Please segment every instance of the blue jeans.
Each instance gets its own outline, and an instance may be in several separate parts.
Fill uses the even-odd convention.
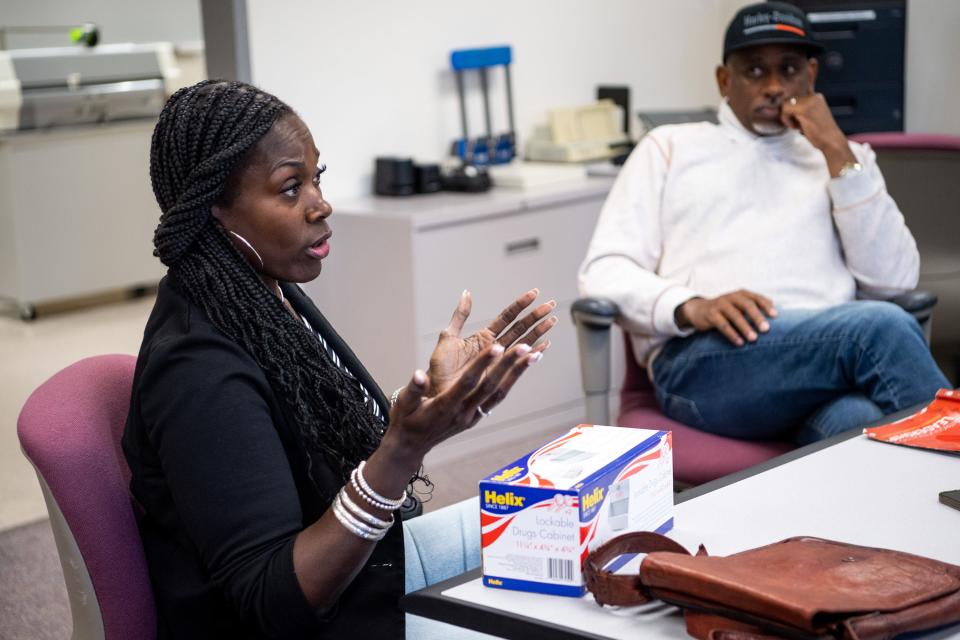
[[[480,565],[480,519],[478,498],[473,498],[403,522],[405,557],[406,593],[411,592],[453,577]],[[408,640],[477,640],[495,637],[418,616],[406,614],[406,636]]]
[[[653,381],[659,403],[667,416],[690,426],[719,435],[752,440],[791,439],[800,444],[819,440],[914,405],[931,401],[938,389],[951,386],[934,362],[918,322],[904,310],[889,302],[857,301],[821,310],[784,310],[769,321],[770,330],[755,341],[736,348],[715,330],[669,340],[653,363]]]

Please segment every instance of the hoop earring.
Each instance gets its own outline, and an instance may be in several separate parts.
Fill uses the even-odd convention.
[[[232,234],[248,247],[254,254],[258,259],[260,263],[262,270],[264,267],[264,263],[260,255],[252,245],[249,241],[239,234],[231,230],[227,231]]]
[[[264,262],[259,254],[249,241],[239,234],[229,229],[228,231],[246,245],[254,254],[259,260],[262,271],[264,268]],[[276,283],[278,296],[281,302],[285,304],[285,299],[278,280]]]

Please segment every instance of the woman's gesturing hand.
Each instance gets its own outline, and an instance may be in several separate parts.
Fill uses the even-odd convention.
[[[408,385],[401,390],[390,412],[390,425],[385,438],[398,446],[411,460],[416,462],[432,448],[448,438],[473,426],[482,416],[479,407],[487,407],[486,412],[501,401],[528,367],[540,359],[541,353],[522,343],[506,350],[499,343],[493,342],[469,361],[450,382],[442,392],[428,396],[428,391],[433,386],[427,374],[418,370]]]
[[[471,312],[472,306],[472,297],[469,291],[464,291],[447,327],[442,331],[430,359],[428,374],[430,384],[426,395],[433,396],[446,390],[483,350],[496,342],[506,349],[522,344],[531,347],[530,354],[543,352],[550,345],[549,341],[536,344],[557,322],[557,317],[546,318],[556,306],[556,302],[552,300],[541,304],[518,320],[522,312],[533,303],[539,293],[539,289],[533,289],[521,295],[484,328],[465,338],[461,336],[461,332]],[[493,406],[484,405],[483,410],[488,412]]]
[[[438,443],[470,427],[502,401],[519,378],[530,365],[540,360],[549,342],[535,343],[556,324],[556,317],[547,317],[556,306],[554,301],[543,303],[522,317],[521,313],[532,304],[539,292],[535,289],[520,296],[483,329],[466,338],[461,338],[460,333],[470,313],[472,302],[469,292],[464,292],[447,328],[442,331],[438,344],[432,355],[428,372],[417,371],[408,385],[401,390],[390,414],[390,426],[386,438],[398,446],[414,459],[418,459]]]

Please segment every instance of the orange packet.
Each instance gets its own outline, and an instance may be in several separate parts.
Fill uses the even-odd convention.
[[[929,405],[912,415],[887,425],[865,428],[864,432],[869,438],[888,443],[954,453],[960,455],[960,391],[946,389],[942,389],[937,392],[936,398]]]

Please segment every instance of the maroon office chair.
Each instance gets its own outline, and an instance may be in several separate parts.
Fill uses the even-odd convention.
[[[647,370],[637,364],[629,337],[624,333],[625,353],[625,377],[620,393],[620,406],[617,424],[647,428],[651,427],[673,431],[674,477],[680,484],[698,485],[760,463],[795,448],[794,443],[779,441],[751,441],[734,439],[705,432],[672,420],[661,414]]]
[[[129,355],[105,355],[84,359],[58,372],[32,393],[18,417],[18,433],[24,454],[34,466],[46,501],[70,601],[73,623],[73,640],[152,640],[156,635],[156,611],[144,553],[128,488],[130,473],[119,444],[128,411],[136,358]]]
[[[652,384],[645,369],[636,362],[629,338],[624,333],[626,370],[620,397],[619,416],[611,423],[609,419],[609,393],[611,385],[611,326],[616,322],[619,312],[617,305],[609,300],[594,298],[579,298],[572,306],[572,315],[576,325],[586,409],[586,421],[593,424],[614,424],[619,426],[668,430],[673,431],[673,453],[674,479],[679,487],[701,484],[760,463],[793,449],[796,444],[780,441],[747,441],[710,434],[669,419],[661,413]],[[937,297],[925,291],[912,291],[891,300],[912,314],[917,318],[928,337],[933,308],[937,301]]]

